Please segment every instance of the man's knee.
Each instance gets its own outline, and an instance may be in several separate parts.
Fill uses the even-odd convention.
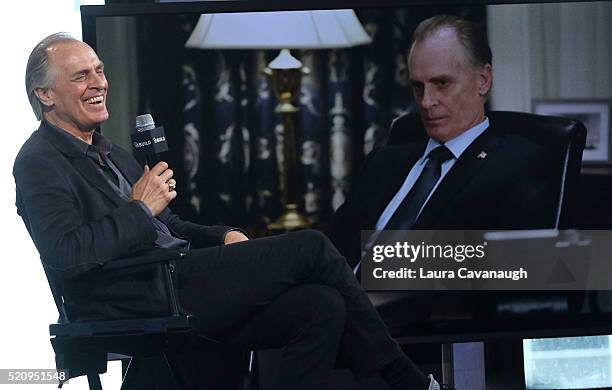
[[[322,244],[326,245],[330,243],[330,242],[326,235],[321,232],[317,230],[311,229],[307,229],[298,231],[291,233],[296,235],[301,240],[311,245],[322,245]]]
[[[307,229],[291,233],[295,234],[297,239],[304,245],[318,255],[324,254],[327,258],[340,260],[341,258],[345,262],[342,256],[335,247],[331,241],[325,234],[320,231],[311,229]]]

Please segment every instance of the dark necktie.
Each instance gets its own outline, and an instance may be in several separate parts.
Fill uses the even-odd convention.
[[[441,174],[441,164],[454,157],[452,153],[447,147],[442,145],[430,151],[427,157],[427,161],[423,170],[415,183],[403,200],[385,227],[385,230],[406,230],[412,228],[420,211],[432,190],[440,178]]]

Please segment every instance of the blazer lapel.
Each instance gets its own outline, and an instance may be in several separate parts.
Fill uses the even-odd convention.
[[[74,159],[73,164],[75,167],[90,184],[105,194],[114,204],[118,206],[123,203],[121,199],[114,189],[110,185],[107,180],[94,165],[94,162],[85,157],[83,158]]]
[[[436,190],[432,195],[416,222],[417,227],[423,221],[435,220],[436,212],[445,205],[464,188],[468,185],[470,180],[474,178],[478,171],[484,167],[494,155],[496,149],[500,142],[498,134],[493,128],[489,128],[474,141],[464,152],[444,178]]]
[[[94,187],[103,193],[117,206],[121,204],[122,200],[115,191],[109,184],[101,172],[95,167],[93,162],[68,140],[59,134],[53,129],[48,128],[43,121],[39,129],[40,134],[63,154],[65,155],[75,168],[78,173]]]
[[[123,150],[121,150],[114,144],[110,154],[110,158],[121,173],[131,186],[141,177],[144,171],[140,166],[141,170],[131,169],[134,165],[134,161],[132,156],[128,154]]]

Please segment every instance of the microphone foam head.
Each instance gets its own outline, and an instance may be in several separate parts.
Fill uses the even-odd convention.
[[[144,114],[136,117],[136,122],[135,127],[138,132],[144,131],[151,130],[155,128],[155,123],[153,119],[151,114]]]

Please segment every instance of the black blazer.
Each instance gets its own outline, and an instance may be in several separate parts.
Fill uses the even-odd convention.
[[[554,227],[560,191],[557,173],[551,176],[554,158],[541,146],[515,134],[499,134],[492,122],[490,127],[469,146],[445,177],[427,203],[414,225],[414,229],[497,229],[550,228]],[[351,265],[355,265],[360,255],[360,230],[373,230],[376,222],[392,198],[401,186],[412,167],[425,151],[426,141],[400,145],[386,146],[372,151],[368,156],[360,172],[353,182],[345,203],[339,207],[332,219],[330,234],[332,240]],[[480,158],[481,152],[486,152],[486,158]]]
[[[121,270],[105,271],[103,265],[116,259],[155,253],[156,231],[151,219],[144,209],[135,202],[122,199],[113,189],[91,159],[87,157],[67,139],[43,122],[22,147],[15,161],[13,169],[16,185],[16,206],[39,252],[47,274],[53,284],[62,286],[64,298],[72,320],[85,319],[121,318],[167,314],[168,308],[159,266],[147,265]],[[181,220],[167,208],[158,216],[174,234],[190,239],[193,247],[203,247],[223,244],[223,235],[232,228],[221,226],[208,227]],[[110,157],[132,185],[142,174],[142,168],[128,152],[114,144]]]

